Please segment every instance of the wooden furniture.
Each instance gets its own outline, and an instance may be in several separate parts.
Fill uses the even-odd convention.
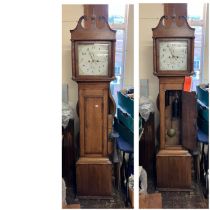
[[[143,120],[142,122],[142,126],[144,130],[140,141],[139,144],[139,164],[146,170],[147,174],[152,176],[154,174],[154,170],[155,164],[154,166],[155,160],[155,134],[154,117],[154,113],[150,113],[150,115],[148,121]]]
[[[171,17],[163,16],[160,20],[158,26],[152,29],[153,31],[153,43],[154,75],[158,76],[159,80],[159,100],[160,122],[160,149],[156,156],[157,182],[157,189],[162,190],[189,190],[191,186],[191,156],[188,150],[193,150],[196,146],[196,119],[197,115],[196,108],[196,98],[194,92],[186,92],[182,91],[184,86],[185,76],[192,75],[193,71],[194,36],[194,30],[188,24],[185,17],[180,16],[178,17],[173,16]],[[171,20],[171,24],[166,26],[165,22],[169,19]],[[178,20],[182,20],[182,25],[177,25]]]
[[[112,165],[108,157],[108,132],[109,130],[108,119],[115,114],[115,105],[110,93],[109,82],[115,79],[114,74],[114,67],[116,32],[110,28],[105,18],[92,16],[93,17],[81,16],[75,29],[70,31],[71,32],[72,50],[72,79],[78,83],[78,109],[80,128],[80,157],[76,164],[77,194],[79,197],[95,197],[105,198],[112,195]],[[89,28],[82,28],[82,21],[88,22],[90,24],[85,24]]]
[[[66,128],[62,128],[62,132],[63,136],[62,141],[62,176],[65,180],[68,186],[70,183],[70,177],[74,179],[75,179],[75,173],[74,175],[76,159],[75,157],[75,153],[76,147],[75,149],[74,134],[74,119],[70,119]],[[73,182],[76,180],[72,180]]]

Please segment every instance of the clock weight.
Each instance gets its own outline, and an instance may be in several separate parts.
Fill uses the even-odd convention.
[[[169,129],[167,131],[167,135],[170,137],[174,137],[176,134],[176,130],[177,129],[173,128],[173,120],[178,120],[178,119],[180,115],[180,103],[178,91],[170,91],[170,95],[168,100],[170,101],[170,99],[173,95],[174,93],[175,97],[174,99],[174,96],[172,101],[171,108],[171,117],[170,122],[171,120],[171,125]]]

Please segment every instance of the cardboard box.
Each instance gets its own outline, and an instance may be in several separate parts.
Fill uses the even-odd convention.
[[[154,193],[152,194],[140,194],[139,197],[139,208],[142,209],[161,209],[162,207],[162,197],[161,193]],[[131,208],[134,208],[134,194],[133,189],[132,191],[129,187],[129,196],[131,204]]]
[[[131,204],[131,208],[134,208],[134,194],[133,189],[132,191],[129,187],[129,196]]]
[[[162,197],[161,193],[154,193],[152,194],[140,194],[139,197],[139,208],[142,209],[161,209],[162,207]]]

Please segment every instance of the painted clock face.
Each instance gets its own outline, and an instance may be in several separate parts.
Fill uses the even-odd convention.
[[[159,42],[159,58],[160,70],[179,71],[186,71],[187,69],[187,48],[188,44],[187,40],[184,40],[164,41],[163,40]]]
[[[108,71],[109,51],[109,43],[83,43],[78,45],[78,57],[79,75],[89,75],[104,76],[108,75]]]

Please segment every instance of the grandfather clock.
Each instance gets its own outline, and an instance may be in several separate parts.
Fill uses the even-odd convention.
[[[159,78],[159,94],[158,99],[160,115],[160,149],[156,156],[157,182],[157,189],[162,190],[167,190],[171,191],[178,190],[190,190],[191,186],[191,155],[189,151],[195,149],[196,139],[196,101],[195,92],[187,92],[183,91],[185,77],[193,74],[194,40],[194,29],[189,26],[185,17],[183,16],[162,16],[157,27],[152,29],[153,33],[153,52],[154,74]],[[170,20],[170,25],[165,23]]]
[[[115,79],[114,70],[116,32],[110,28],[105,18],[92,16],[93,17],[81,16],[75,29],[70,31],[71,32],[72,60],[72,79],[78,83],[78,108],[80,131],[80,156],[76,164],[77,195],[81,197],[102,197],[111,196],[112,190],[112,165],[108,157],[108,122],[113,104],[110,104],[111,98],[110,90],[109,86],[111,81]],[[83,20],[89,22],[89,27],[85,29],[82,25]]]

